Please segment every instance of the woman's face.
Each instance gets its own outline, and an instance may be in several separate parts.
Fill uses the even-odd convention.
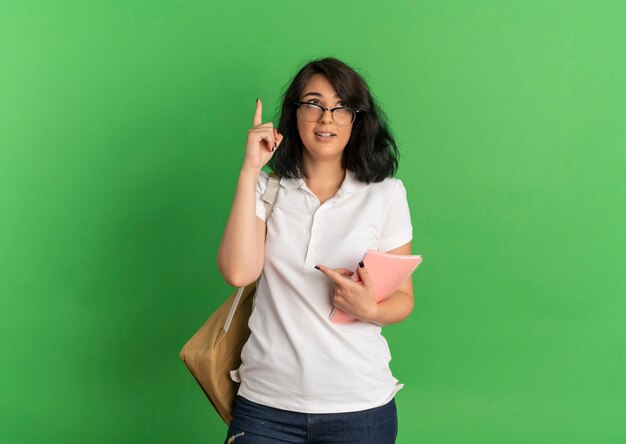
[[[345,125],[337,125],[330,111],[325,111],[318,121],[308,121],[303,119],[298,109],[297,112],[297,125],[300,137],[305,148],[303,155],[319,160],[327,160],[337,157],[341,158],[343,151],[349,140],[352,128],[352,123]],[[327,108],[333,108],[348,105],[338,95],[331,83],[321,74],[314,74],[309,78],[298,101],[315,103]]]

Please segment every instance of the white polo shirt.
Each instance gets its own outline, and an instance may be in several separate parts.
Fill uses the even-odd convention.
[[[363,410],[384,405],[403,387],[392,374],[389,367],[391,357],[388,345],[379,325],[358,321],[351,324],[332,324],[329,319],[332,309],[332,282],[313,266],[320,264],[333,268],[344,267],[354,271],[367,249],[387,252],[412,240],[412,227],[405,189],[400,179],[386,178],[383,182],[367,184],[358,181],[351,171],[346,171],[345,179],[335,196],[321,204],[302,179],[281,179],[275,206],[267,224],[264,267],[257,283],[253,309],[249,322],[251,334],[242,351],[242,366],[230,373],[233,380],[242,382],[237,393],[252,401],[280,409],[309,413],[333,413]],[[256,215],[266,221],[265,209],[260,197],[268,184],[268,173],[261,171],[257,185]]]

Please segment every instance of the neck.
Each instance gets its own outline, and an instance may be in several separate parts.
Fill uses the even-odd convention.
[[[338,189],[344,181],[346,173],[345,169],[340,164],[336,162],[332,164],[328,163],[316,163],[307,165],[306,170],[308,177],[303,179],[309,189]]]

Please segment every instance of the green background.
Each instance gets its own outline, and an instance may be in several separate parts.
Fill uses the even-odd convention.
[[[280,92],[305,61],[332,54],[360,70],[388,115],[402,154],[398,176],[407,188],[414,230],[413,252],[425,258],[413,277],[416,307],[407,321],[383,328],[393,354],[392,371],[406,387],[398,393],[399,443],[626,443],[626,289],[624,284],[626,205],[626,106],[626,4],[622,1],[265,1],[0,1],[0,373],[0,443],[219,443],[227,431],[177,355],[183,344],[231,291],[216,269],[217,248],[231,204],[257,97],[265,102],[264,122],[274,118]]]

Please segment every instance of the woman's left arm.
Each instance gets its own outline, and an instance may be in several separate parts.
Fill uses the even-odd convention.
[[[373,323],[382,326],[398,323],[408,317],[414,307],[414,301],[412,279],[412,274],[389,298],[374,305],[375,309],[367,319],[361,319],[364,321]],[[411,242],[407,243],[386,253],[390,254],[407,255],[411,255]]]
[[[333,305],[338,308],[362,321],[376,324],[382,326],[399,322],[405,319],[411,312],[413,308],[413,291],[411,276],[386,300],[376,303],[373,285],[366,268],[357,268],[361,282],[355,282],[348,278],[354,273],[346,268],[332,269],[320,264],[315,267],[325,274],[335,285],[333,292]],[[390,254],[411,255],[411,243],[409,242],[388,252]]]

